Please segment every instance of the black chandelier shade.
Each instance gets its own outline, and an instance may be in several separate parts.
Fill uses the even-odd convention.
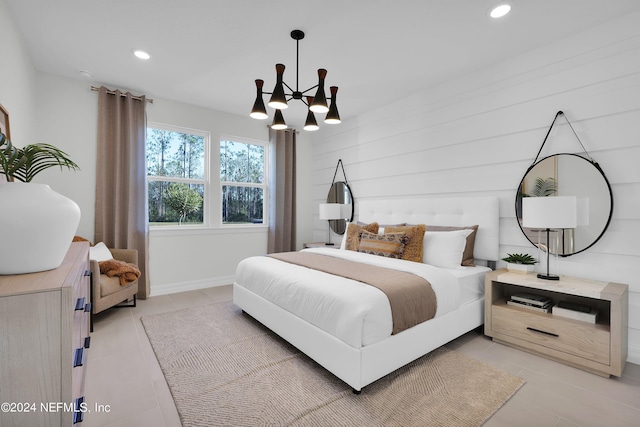
[[[282,110],[288,108],[288,102],[292,99],[299,100],[305,104],[308,108],[304,129],[309,131],[318,130],[318,125],[313,113],[326,114],[324,122],[330,124],[337,124],[341,122],[336,102],[337,86],[330,86],[331,98],[326,98],[324,86],[327,73],[327,69],[318,69],[318,84],[303,91],[298,91],[298,70],[296,70],[296,89],[292,89],[284,80],[285,64],[276,64],[276,82],[273,92],[263,92],[264,81],[260,79],[255,79],[256,89],[256,98],[249,117],[257,119],[266,119],[268,116],[263,98],[264,93],[271,96],[267,105],[275,110],[274,118],[271,127],[275,129],[287,129]],[[298,41],[304,38],[304,33],[300,30],[293,30],[290,35],[296,42],[296,66],[298,66]],[[315,96],[311,97],[306,94],[316,88]],[[330,99],[330,105],[326,101]]]
[[[314,131],[319,129],[319,127],[316,120],[314,115],[310,108],[308,110],[307,116],[304,127],[303,129],[309,131]],[[307,103],[310,107],[313,101],[313,97],[307,97]]]
[[[250,117],[257,119],[264,119],[268,118],[263,98],[262,97],[262,88],[265,81],[256,78],[255,82],[257,90],[257,94],[256,99],[251,112]]]

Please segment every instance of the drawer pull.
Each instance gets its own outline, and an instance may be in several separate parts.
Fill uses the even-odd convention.
[[[86,305],[85,303],[84,310],[86,312],[91,312],[92,305],[91,303],[87,303]]]
[[[92,337],[88,336],[84,339],[84,348],[88,349],[90,348],[90,344],[91,338]]]
[[[83,275],[86,276],[91,276],[92,274],[93,273],[89,270],[85,270]]]
[[[73,416],[73,424],[81,423],[83,420],[84,412],[86,409],[85,399],[84,397],[80,397],[75,400],[75,404]]]
[[[85,297],[81,297],[76,300],[75,308],[75,312],[76,311],[84,310],[85,302]]]
[[[80,347],[75,350],[74,365],[73,364],[74,369],[76,367],[83,366],[84,360],[84,347]]]
[[[557,334],[541,330],[529,327],[526,328],[526,329],[531,331],[540,333],[551,336],[558,337],[560,336]]]

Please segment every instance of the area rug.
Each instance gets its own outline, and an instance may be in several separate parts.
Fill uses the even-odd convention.
[[[445,348],[438,349],[364,388],[359,396],[352,393],[351,388],[231,303],[227,302],[142,317],[142,322],[173,396],[183,426],[477,426],[481,425],[511,397],[525,382],[520,378]]]

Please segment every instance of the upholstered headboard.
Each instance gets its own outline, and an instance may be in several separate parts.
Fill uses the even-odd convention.
[[[479,225],[474,248],[474,258],[480,260],[495,261],[499,260],[499,199],[495,197],[467,197],[463,198],[434,198],[359,200],[357,206],[357,219],[362,222],[371,222],[375,221],[381,224],[393,224],[397,223],[420,224],[447,226],[462,226]]]

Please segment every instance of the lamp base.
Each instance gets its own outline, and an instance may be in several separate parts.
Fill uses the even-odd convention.
[[[558,275],[548,274],[538,273],[537,276],[538,278],[548,280],[559,280],[559,276]]]

